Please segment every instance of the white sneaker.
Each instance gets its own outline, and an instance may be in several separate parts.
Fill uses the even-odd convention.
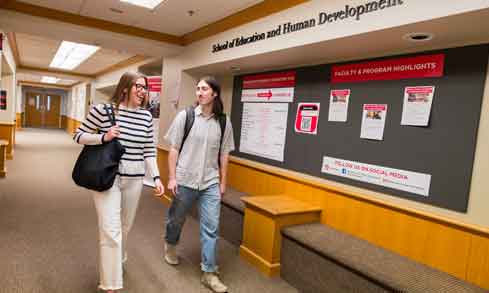
[[[172,245],[167,243],[165,243],[164,251],[165,253],[164,258],[167,263],[171,265],[178,265],[179,263],[178,255],[177,254],[176,249],[176,245]]]
[[[223,293],[227,292],[227,287],[221,282],[219,278],[215,273],[203,272],[201,280],[202,284],[209,288],[210,289],[214,292],[219,293]]]

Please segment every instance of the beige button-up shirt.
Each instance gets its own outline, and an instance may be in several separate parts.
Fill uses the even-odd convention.
[[[219,168],[218,161],[219,145],[221,137],[221,131],[219,121],[212,116],[208,117],[204,117],[200,106],[195,108],[195,120],[187,138],[179,155],[176,168],[176,184],[199,190],[203,190],[214,184],[219,183]],[[164,138],[174,148],[179,151],[183,139],[186,117],[186,112],[184,110],[178,113]],[[226,116],[226,126],[221,147],[221,154],[226,154],[235,149],[231,122],[228,116]]]

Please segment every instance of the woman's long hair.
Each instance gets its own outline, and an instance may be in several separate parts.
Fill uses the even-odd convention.
[[[221,87],[218,81],[212,76],[205,76],[201,78],[200,78],[198,82],[203,81],[207,83],[211,88],[216,95],[213,102],[213,106],[212,111],[214,115],[215,120],[216,119],[223,114],[223,104],[221,96]],[[196,103],[198,106],[198,101]]]
[[[128,99],[133,85],[136,83],[137,79],[142,78],[146,81],[146,86],[148,86],[148,80],[146,76],[140,73],[129,72],[125,72],[121,77],[119,81],[115,91],[110,101],[115,105],[116,111],[118,111],[120,104]],[[142,105],[142,108],[146,106],[148,98],[147,94],[146,97]]]

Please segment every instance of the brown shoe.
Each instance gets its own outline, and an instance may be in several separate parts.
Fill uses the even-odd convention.
[[[227,288],[221,281],[217,275],[218,274],[207,272],[203,272],[201,280],[202,284],[210,289],[214,292],[219,293],[223,293],[227,292]]]
[[[171,265],[178,265],[179,263],[178,255],[177,254],[176,249],[176,245],[172,245],[167,243],[165,243],[164,251],[165,253],[164,258],[167,263]]]

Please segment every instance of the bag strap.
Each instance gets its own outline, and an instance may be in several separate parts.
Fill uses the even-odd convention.
[[[179,153],[181,153],[184,144],[186,140],[193,125],[195,118],[195,116],[194,107],[192,106],[185,108],[186,114],[186,118],[185,122],[184,133],[182,141],[180,148]]]
[[[226,127],[226,115],[224,114],[222,114],[218,117],[221,131],[221,135],[220,140],[218,158],[218,163],[219,167],[221,166],[220,159],[221,155],[221,151],[224,135]]]
[[[104,104],[104,108],[108,115],[112,126],[115,126],[116,124],[115,116],[112,104],[110,104],[110,107],[107,107],[107,104]],[[110,112],[109,110],[110,108]]]

